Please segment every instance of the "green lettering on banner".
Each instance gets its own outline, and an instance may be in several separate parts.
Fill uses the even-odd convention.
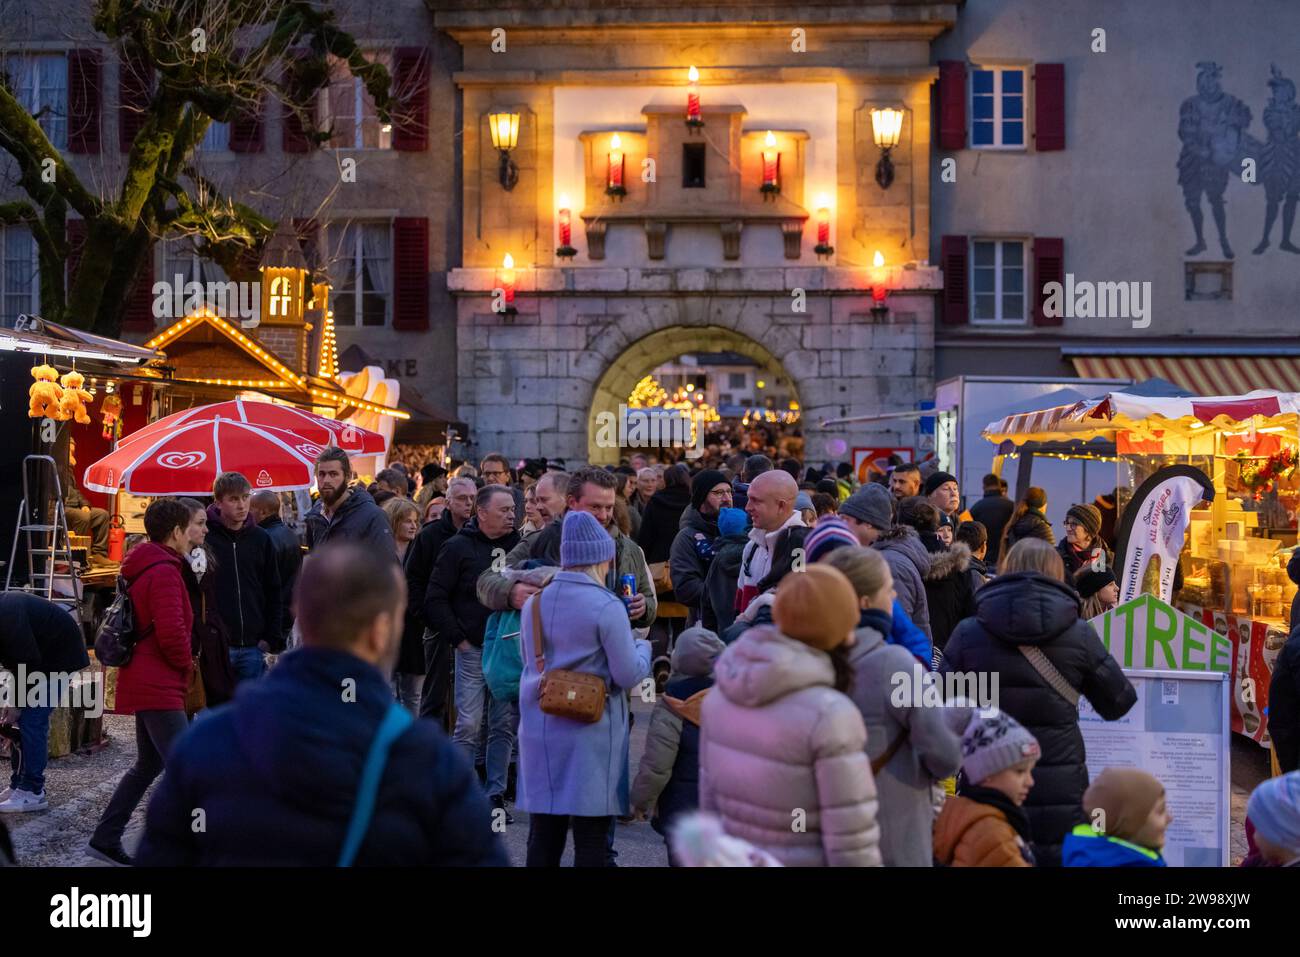
[[[1205,644],[1194,640],[1193,634],[1203,634],[1208,631],[1203,624],[1190,617],[1183,617],[1182,649],[1182,670],[1206,671],[1206,664],[1202,661],[1193,661],[1191,657],[1193,648],[1199,653],[1205,650]]]
[[[1177,657],[1172,650],[1171,643],[1177,636],[1178,631],[1176,614],[1171,607],[1152,601],[1147,601],[1147,617],[1146,668],[1159,668],[1155,661],[1155,646],[1158,642],[1163,648],[1168,669],[1179,668]],[[1157,622],[1162,616],[1164,620],[1162,624]]]
[[[1112,612],[1108,610],[1101,615],[1099,625],[1094,618],[1094,625],[1099,632],[1099,636],[1107,652],[1111,654],[1111,632],[1113,620]]]
[[[1209,670],[1218,672],[1229,673],[1231,669],[1231,642],[1227,637],[1211,630],[1211,648],[1209,664]],[[1220,649],[1225,653],[1222,665],[1218,664]]]
[[[1132,667],[1132,659],[1134,628],[1134,608],[1132,604],[1125,604],[1114,609],[1112,613],[1123,621],[1124,627],[1124,667]]]

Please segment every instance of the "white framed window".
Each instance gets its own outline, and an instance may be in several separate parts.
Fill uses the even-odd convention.
[[[390,221],[378,222],[351,222],[332,226],[330,244],[337,257],[330,270],[331,275],[337,282],[330,295],[336,326],[386,326],[390,324],[392,308],[392,227]]]
[[[747,385],[747,374],[743,372],[732,372],[728,374],[728,384],[731,389],[744,389]]]
[[[3,274],[0,278],[0,303],[0,325],[11,329],[20,314],[39,314],[39,264],[36,244],[27,226],[6,226],[1,230],[3,243]]]
[[[329,148],[342,149],[372,149],[387,150],[392,148],[392,127],[380,120],[373,99],[366,90],[362,80],[351,75],[344,60],[330,56],[330,82],[322,92],[320,101],[321,129],[332,129],[333,133],[328,143]],[[369,51],[366,55],[371,61],[382,65],[392,73],[392,58],[390,53]]]
[[[62,53],[23,53],[6,56],[5,69],[10,88],[23,108],[38,119],[39,124],[53,147],[58,150],[67,149],[68,92],[67,88],[68,68],[66,55]]]
[[[1023,239],[975,239],[972,243],[971,270],[972,292],[971,297],[971,324],[986,325],[1022,325],[1026,323],[1027,283],[1026,254],[1028,243]]]
[[[1026,69],[1021,67],[976,67],[971,72],[971,125],[970,142],[972,148],[997,149],[1024,149],[1026,142]]]
[[[208,126],[203,139],[199,142],[197,149],[202,152],[220,152],[229,150],[231,123],[211,121]]]

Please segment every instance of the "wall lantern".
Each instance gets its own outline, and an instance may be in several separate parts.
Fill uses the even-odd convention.
[[[780,166],[780,154],[776,148],[776,138],[770,129],[766,134],[764,142],[764,148],[761,154],[762,162],[762,183],[760,188],[765,200],[780,192],[779,172]]]
[[[692,133],[705,125],[701,115],[699,88],[698,90],[699,72],[693,64],[688,71],[688,84],[686,125]]]
[[[296,235],[286,221],[281,221],[266,244],[259,265],[261,280],[260,324],[269,325],[299,325],[303,320],[303,309],[306,296],[305,284],[308,268]]]
[[[493,147],[500,153],[499,180],[502,187],[507,191],[512,190],[518,181],[518,168],[510,154],[516,148],[518,141],[520,114],[512,112],[497,112],[489,114],[488,118]]]
[[[875,180],[882,189],[888,189],[894,179],[894,169],[889,152],[898,145],[904,116],[903,111],[891,108],[871,109],[871,118],[875,145],[883,152],[876,166]]]
[[[817,195],[816,203],[817,207],[816,213],[817,221],[817,242],[813,250],[819,258],[831,256],[834,252],[834,248],[830,243],[830,200],[826,193]]]
[[[606,194],[621,200],[627,193],[624,183],[625,155],[622,146],[620,135],[616,132],[611,138],[607,161]]]
[[[884,256],[877,250],[874,255],[871,273],[871,294],[873,302],[871,312],[874,319],[881,321],[888,315],[888,308],[885,303],[889,291],[887,281]]]

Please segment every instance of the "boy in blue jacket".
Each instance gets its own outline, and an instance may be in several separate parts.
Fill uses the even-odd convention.
[[[1167,865],[1161,854],[1168,826],[1174,819],[1167,806],[1164,786],[1155,777],[1136,768],[1106,768],[1085,792],[1083,805],[1091,823],[1077,826],[1065,839],[1062,850],[1062,864],[1068,867],[1163,867]]]

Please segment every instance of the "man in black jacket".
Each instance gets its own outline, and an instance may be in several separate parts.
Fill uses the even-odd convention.
[[[1297,623],[1283,647],[1275,663],[1269,687],[1268,710],[1268,727],[1276,757],[1282,773],[1300,770],[1300,623]]]
[[[673,589],[676,600],[692,609],[698,620],[701,615],[701,605],[705,589],[705,582],[713,556],[714,544],[719,534],[717,523],[720,509],[732,506],[732,487],[720,470],[706,469],[696,474],[691,485],[691,505],[683,512],[680,529],[673,541],[670,554],[670,566]]]
[[[16,682],[13,701],[0,700],[0,712],[10,705],[21,707],[18,723],[20,740],[11,753],[12,772],[9,787],[0,790],[0,814],[43,810],[48,806],[44,788],[44,773],[48,756],[48,737],[51,713],[56,702],[49,699],[66,676],[88,666],[89,661],[80,627],[64,608],[41,597],[11,590],[0,595],[0,667],[12,673]],[[34,682],[43,684],[44,704],[28,700],[28,696],[37,692]]]
[[[455,652],[454,698],[457,716],[452,739],[473,763],[484,711],[488,709],[488,737],[486,747],[487,793],[494,807],[504,810],[508,768],[518,721],[517,705],[513,702],[494,699],[488,691],[482,672],[482,649],[485,627],[491,612],[478,601],[476,587],[479,575],[494,564],[504,568],[506,556],[520,539],[514,528],[515,502],[512,493],[505,486],[489,485],[478,491],[475,502],[475,518],[444,544],[431,576],[425,601],[426,622]]]
[[[293,625],[292,596],[295,583],[302,563],[303,553],[298,535],[284,523],[281,517],[281,502],[279,494],[266,490],[259,490],[250,498],[250,507],[256,522],[271,538],[275,553],[281,584],[282,636],[281,648],[287,644]]]
[[[264,680],[244,688],[236,700],[212,711],[178,739],[149,806],[137,863],[143,866],[331,867],[340,862],[361,782],[380,728],[390,721],[396,729],[377,780],[373,808],[355,856],[357,866],[506,866],[508,859],[472,770],[432,721],[401,722],[389,680],[400,640],[406,589],[396,564],[375,561],[369,550],[347,543],[327,547],[304,564],[297,588],[312,600],[300,604],[298,624],[303,646],[285,658]],[[204,827],[195,827],[194,808],[203,808]]]
[[[971,517],[985,526],[988,548],[985,560],[988,567],[996,568],[1000,556],[999,552],[1004,529],[1015,509],[1015,504],[1005,495],[1007,484],[995,474],[989,473],[983,477],[983,497],[970,508]]]
[[[236,682],[259,678],[265,671],[264,653],[281,651],[283,639],[283,620],[281,582],[275,547],[269,534],[255,524],[250,509],[251,486],[241,473],[227,472],[218,476],[213,487],[214,504],[208,508],[208,546],[215,557],[218,611],[229,632],[230,658]]]
[[[426,619],[424,602],[420,599],[427,594],[429,582],[438,558],[446,542],[459,532],[472,516],[477,488],[472,479],[463,477],[450,480],[446,492],[447,504],[439,518],[425,524],[408,549],[405,567],[408,595],[415,596],[407,605],[398,671],[403,674],[418,666],[424,676],[419,713],[421,717],[431,717],[445,726],[451,679],[452,647],[439,638]]]
[[[396,563],[397,557],[392,531],[387,516],[364,487],[351,485],[353,476],[348,454],[335,446],[323,450],[316,462],[315,476],[320,499],[304,517],[307,532],[305,541],[310,551],[330,541],[349,541],[367,548],[374,556],[384,555]]]

